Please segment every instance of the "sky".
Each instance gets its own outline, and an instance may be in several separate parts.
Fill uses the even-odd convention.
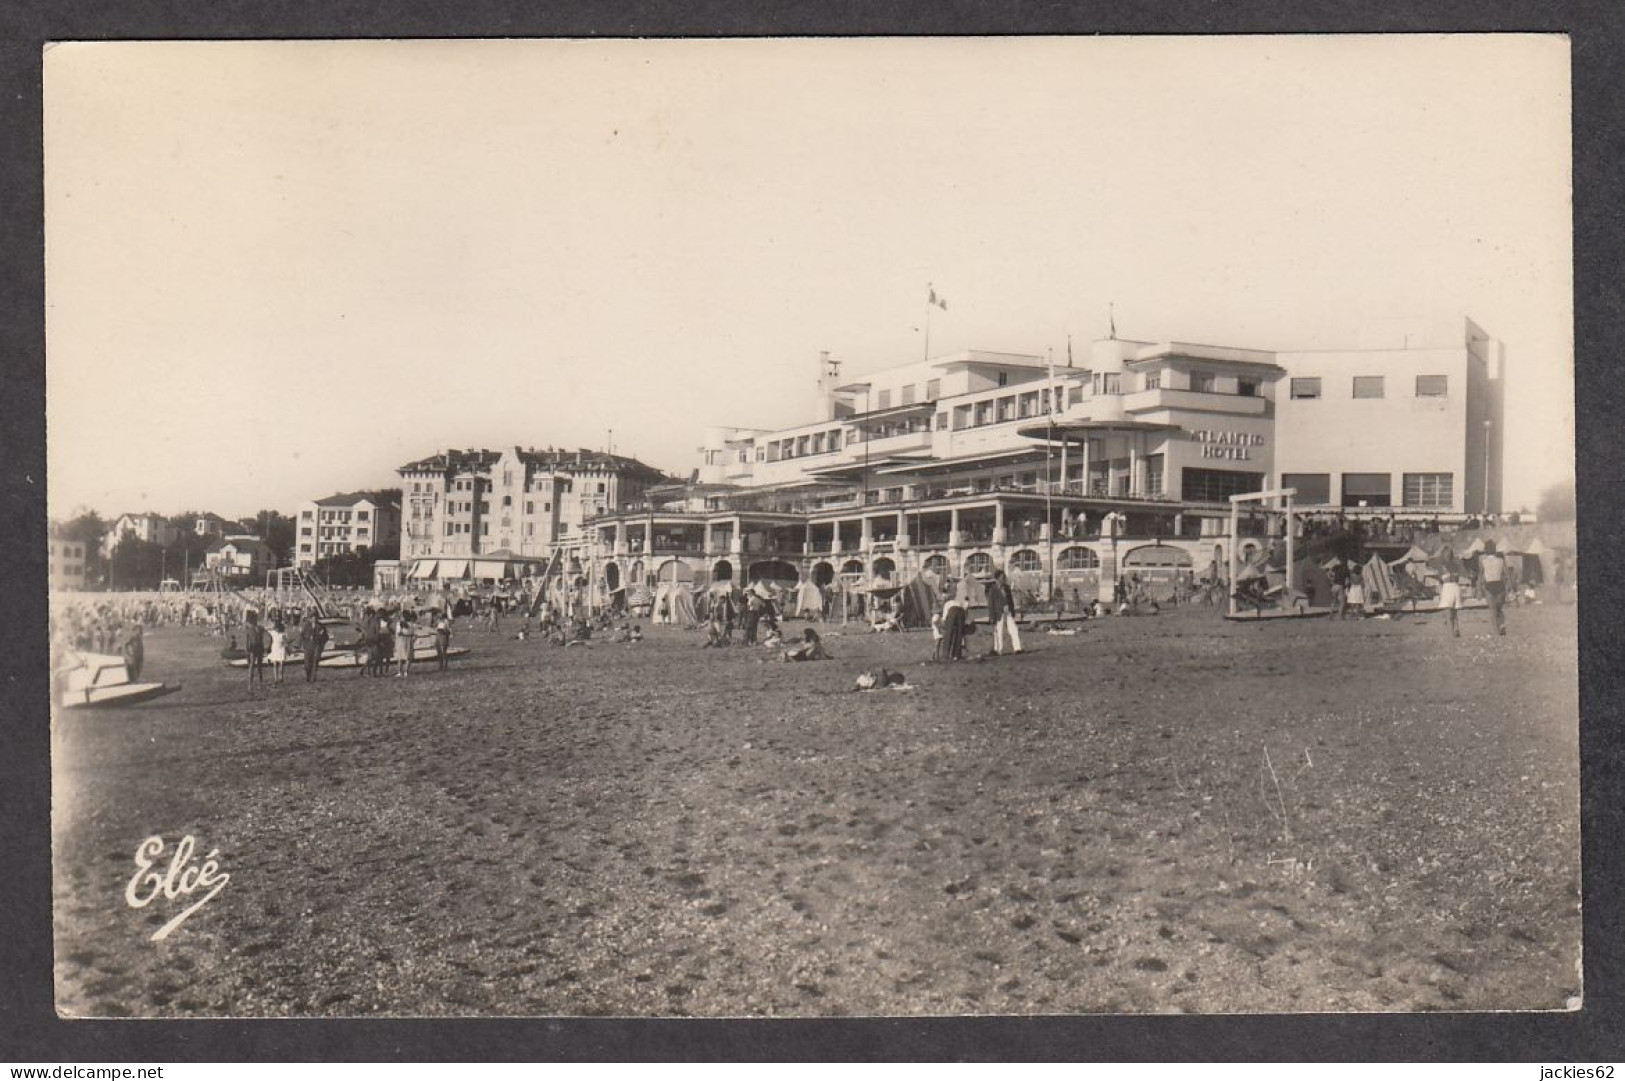
[[[48,492],[51,513],[208,510],[240,517],[351,489],[398,484],[395,467],[446,447],[559,446],[613,449],[685,475],[708,425],[782,426],[810,420],[820,350],[830,350],[848,377],[921,358],[928,282],[950,305],[931,319],[931,355],[976,348],[1041,354],[1105,336],[1111,304],[1120,337],[1279,349],[1363,347],[1397,318],[1473,319],[1506,344],[1506,503],[1527,505],[1573,473],[1569,45],[1559,36],[874,39],[869,40],[63,43],[45,55]]]

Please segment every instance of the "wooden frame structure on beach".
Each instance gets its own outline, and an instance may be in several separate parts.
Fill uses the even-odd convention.
[[[1239,529],[1241,504],[1247,503],[1283,500],[1285,505],[1262,507],[1268,513],[1281,513],[1285,515],[1286,575],[1283,596],[1290,599],[1294,586],[1294,498],[1297,494],[1296,488],[1282,488],[1229,496],[1231,506],[1229,548],[1228,618],[1239,618],[1236,592],[1238,583],[1240,538]]]

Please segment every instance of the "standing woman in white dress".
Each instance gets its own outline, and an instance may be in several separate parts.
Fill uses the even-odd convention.
[[[284,678],[284,666],[287,656],[287,637],[284,623],[278,618],[273,624],[269,632],[270,642],[267,659],[271,665],[276,683],[282,683]]]

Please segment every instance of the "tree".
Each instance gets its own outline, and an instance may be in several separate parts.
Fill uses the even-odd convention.
[[[1573,521],[1576,516],[1576,493],[1572,483],[1565,482],[1546,488],[1541,494],[1537,507],[1538,517],[1541,522],[1554,521]]]
[[[363,547],[351,552],[344,552],[318,560],[313,569],[317,577],[336,587],[349,587],[354,586],[371,587],[373,579],[373,566],[377,558]]]
[[[167,570],[167,553],[161,545],[139,539],[127,530],[114,547],[110,563],[110,585],[122,590],[156,590]]]
[[[295,520],[274,510],[260,510],[253,520],[254,531],[269,547],[278,567],[291,565],[296,535],[296,525]]]

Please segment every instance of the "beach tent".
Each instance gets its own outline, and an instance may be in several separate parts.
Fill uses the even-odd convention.
[[[1294,577],[1299,591],[1308,599],[1308,603],[1314,607],[1329,607],[1333,604],[1332,583],[1323,566],[1308,558],[1297,563]]]
[[[793,608],[793,615],[800,617],[821,617],[824,609],[824,596],[821,588],[809,579],[801,582],[797,588]]]
[[[674,582],[662,582],[657,585],[653,601],[652,622],[689,627],[696,625],[698,621],[693,592],[686,583]]]
[[[1243,582],[1266,575],[1269,568],[1269,554],[1266,550],[1255,553],[1241,564],[1237,571],[1237,583]]]
[[[988,580],[968,574],[958,580],[956,588],[956,594],[965,604],[967,608],[985,606],[987,602],[987,588]]]
[[[1431,558],[1428,552],[1413,543],[1407,552],[1397,559],[1390,562],[1390,566],[1403,566],[1408,563],[1427,563]]]
[[[1435,596],[1434,592],[1428,588],[1404,566],[1390,568],[1390,578],[1395,593],[1394,600],[1407,601],[1423,600]]]
[[[1447,572],[1452,573],[1460,573],[1463,566],[1451,547],[1447,543],[1438,547],[1426,564],[1428,572],[1434,576],[1440,575]]]
[[[915,628],[928,627],[937,606],[937,593],[922,576],[916,576],[904,588],[900,616],[901,625],[905,628]]]
[[[1379,556],[1373,555],[1361,570],[1363,588],[1368,605],[1384,604],[1396,599],[1399,595],[1389,568]]]

